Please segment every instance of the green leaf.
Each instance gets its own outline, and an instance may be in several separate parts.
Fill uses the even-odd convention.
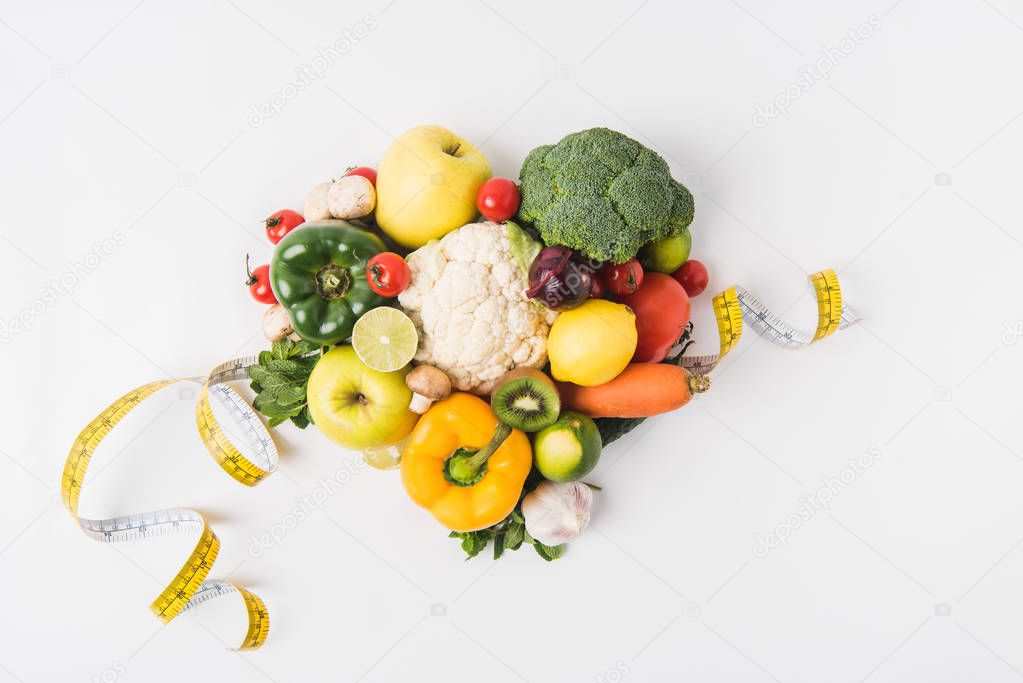
[[[292,356],[297,356],[309,354],[320,350],[319,346],[310,342],[302,341],[293,346],[292,352]],[[310,359],[315,362],[316,359]]]
[[[247,370],[248,377],[255,382],[263,383],[269,375],[268,370],[260,365],[249,366]]]
[[[504,551],[505,545],[505,534],[497,534],[494,539],[493,554],[493,559],[499,559]]]
[[[276,401],[283,406],[298,404],[306,402],[306,384],[304,383],[301,385],[294,385],[282,387],[276,394]]]
[[[461,547],[466,554],[468,559],[477,556],[480,552],[486,548],[490,540],[494,535],[490,528],[473,532],[451,532],[448,537],[461,539]]]
[[[272,373],[280,375],[293,380],[302,380],[307,379],[311,369],[305,364],[296,360],[286,359],[273,359],[267,365],[267,370]]]
[[[268,419],[268,426],[272,428],[277,426],[288,420],[290,418],[280,416],[276,416]]]
[[[291,416],[291,420],[294,425],[300,429],[305,429],[311,422],[307,405],[298,413]]]
[[[290,356],[294,343],[290,340],[286,338],[272,344],[272,351],[273,358],[281,360],[287,359]]]
[[[535,540],[533,542],[533,546],[537,553],[546,561],[551,561],[559,558],[564,554],[565,548],[565,544],[561,544],[556,546],[548,546],[539,541]]]
[[[518,550],[524,539],[524,535],[525,531],[524,526],[520,523],[514,521],[509,527],[505,535],[504,542],[505,546],[510,550]]]

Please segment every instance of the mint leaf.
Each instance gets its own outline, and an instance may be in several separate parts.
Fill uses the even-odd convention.
[[[566,545],[562,544],[555,546],[548,546],[534,539],[533,546],[539,556],[546,561],[551,561],[560,558],[564,553]]]
[[[504,543],[508,550],[518,550],[524,539],[525,529],[523,525],[513,519],[512,523],[505,534]]]
[[[291,420],[294,425],[300,429],[305,429],[312,422],[308,407],[309,406],[304,406],[301,411],[291,417]]]
[[[273,343],[271,350],[260,352],[257,364],[248,368],[251,389],[256,393],[252,406],[268,418],[268,427],[275,427],[290,419],[297,427],[305,429],[311,422],[306,395],[308,378],[320,356],[302,355],[314,352],[319,348],[305,342],[297,344],[289,340]]]
[[[308,377],[310,369],[307,365],[295,360],[287,359],[275,359],[267,363],[266,367],[269,372],[281,375],[293,380],[298,379],[304,379]]]
[[[295,385],[283,387],[276,393],[276,402],[283,406],[305,403],[306,399],[306,386],[304,382],[302,385]]]

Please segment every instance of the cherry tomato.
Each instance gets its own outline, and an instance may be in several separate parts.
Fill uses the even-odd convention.
[[[294,228],[302,224],[305,221],[302,215],[290,209],[284,209],[271,214],[265,221],[265,225],[267,237],[273,244],[277,244],[284,236]]]
[[[633,258],[622,264],[607,263],[599,270],[599,275],[607,295],[616,297],[627,296],[632,294],[639,290],[644,281],[644,271],[637,258]]]
[[[278,303],[269,281],[269,265],[265,264],[250,270],[249,263],[249,256],[246,254],[246,268],[247,276],[246,285],[248,285],[251,296],[258,302],[266,304],[274,304]]]
[[[385,297],[395,297],[407,288],[411,280],[411,272],[405,260],[398,254],[391,252],[382,252],[372,257],[367,264],[366,273],[366,278],[371,289],[378,294]]]
[[[375,189],[377,177],[377,171],[371,167],[362,166],[349,169],[345,174],[345,176],[356,175],[362,176],[368,179]]]
[[[508,220],[517,212],[520,202],[520,191],[515,182],[507,178],[493,177],[484,182],[478,192],[476,201],[479,212],[489,220],[497,222]]]
[[[709,278],[707,268],[699,260],[688,260],[676,271],[671,276],[682,285],[689,296],[694,297],[700,294],[706,289]]]
[[[638,363],[655,363],[663,360],[671,348],[681,336],[689,322],[690,312],[690,300],[683,287],[670,276],[661,273],[651,272],[646,277],[642,287],[634,294],[621,298],[619,302],[631,308],[635,314],[638,337],[637,347],[632,361]]]
[[[597,299],[604,298],[606,293],[604,285],[598,271],[598,273],[593,274],[591,282],[590,298]]]

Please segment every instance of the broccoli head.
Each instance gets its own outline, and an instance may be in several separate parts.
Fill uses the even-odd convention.
[[[662,157],[640,143],[618,132],[605,128],[593,128],[567,135],[556,144],[537,147],[528,154],[520,171],[521,195],[519,218],[537,229],[546,244],[572,247],[593,260],[621,263],[633,258],[643,244],[680,233],[691,223],[694,213],[693,197],[689,190],[672,178],[667,164]]]

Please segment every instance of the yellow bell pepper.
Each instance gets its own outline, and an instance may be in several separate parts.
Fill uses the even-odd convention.
[[[419,420],[402,455],[401,474],[404,486],[414,502],[430,511],[441,524],[454,531],[474,531],[494,525],[509,515],[517,504],[532,463],[532,452],[529,440],[524,433],[501,423],[485,401],[468,393],[455,392],[447,398],[434,404]]]

